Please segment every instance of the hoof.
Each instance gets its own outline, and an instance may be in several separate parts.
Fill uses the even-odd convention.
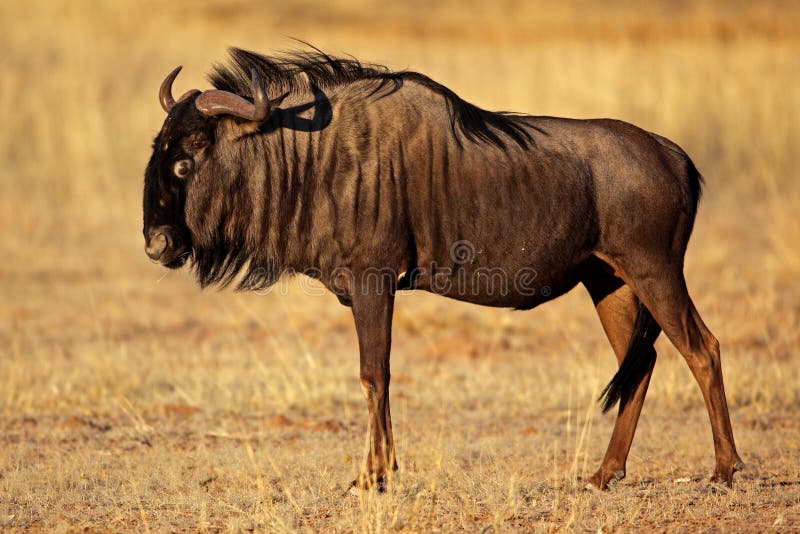
[[[386,493],[388,481],[386,476],[373,477],[365,475],[361,475],[355,480],[353,480],[348,489],[348,493],[351,495],[359,495],[361,491],[368,491],[373,489],[379,493]]]
[[[734,473],[744,470],[746,466],[742,460],[738,459],[730,468],[723,468],[717,467],[713,475],[710,480],[712,483],[727,486],[728,488],[732,487]]]
[[[605,471],[601,468],[590,478],[586,488],[596,490],[607,490],[609,486],[609,483],[617,482],[623,479],[626,475],[625,469],[619,469],[611,472]]]

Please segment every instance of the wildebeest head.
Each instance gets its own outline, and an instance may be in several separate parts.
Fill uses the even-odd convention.
[[[252,71],[252,84],[253,102],[233,93],[217,90],[200,91],[195,89],[188,91],[176,101],[172,95],[172,84],[182,67],[177,67],[164,79],[159,92],[159,100],[168,116],[154,142],[153,151],[145,172],[143,207],[145,250],[150,258],[170,268],[180,268],[192,254],[192,234],[185,217],[187,192],[208,160],[214,155],[216,129],[220,119],[225,116],[235,119],[244,131],[257,129],[257,125],[266,119],[278,101],[268,101],[262,80],[255,70]]]

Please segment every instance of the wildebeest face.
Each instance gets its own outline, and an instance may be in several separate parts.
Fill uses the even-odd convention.
[[[145,250],[150,258],[170,268],[178,268],[185,264],[192,251],[191,235],[185,219],[185,207],[187,190],[202,164],[205,156],[210,150],[213,139],[212,119],[196,110],[195,101],[199,92],[191,90],[175,103],[170,96],[165,103],[162,93],[162,104],[169,113],[153,145],[153,152],[145,172],[143,207]]]
[[[251,133],[269,116],[271,112],[289,93],[274,100],[268,99],[263,82],[256,71],[252,70],[252,102],[238,95],[221,90],[189,91],[176,101],[172,98],[172,83],[182,67],[177,67],[165,79],[160,88],[159,96],[162,107],[167,113],[167,117],[153,145],[153,153],[146,169],[143,206],[145,249],[151,259],[171,268],[178,268],[185,264],[192,252],[192,236],[186,221],[186,204],[187,192],[214,148],[216,128],[220,120],[227,118],[235,121],[240,133]]]

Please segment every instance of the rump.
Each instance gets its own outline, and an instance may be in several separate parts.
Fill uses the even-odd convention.
[[[595,152],[587,155],[594,185],[598,225],[600,230],[598,252],[612,258],[637,250],[661,261],[668,258],[681,264],[692,229],[701,192],[702,178],[692,161],[678,145],[665,138],[620,121],[592,121],[599,127],[590,146]]]

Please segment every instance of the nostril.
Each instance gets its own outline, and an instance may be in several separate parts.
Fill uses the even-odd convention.
[[[163,233],[157,233],[151,237],[145,248],[146,253],[152,260],[159,260],[167,248],[168,242],[166,235]]]

